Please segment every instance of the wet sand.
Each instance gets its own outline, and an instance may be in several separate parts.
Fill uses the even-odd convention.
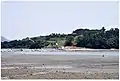
[[[10,54],[2,53],[1,56],[1,73],[2,79],[119,79],[119,58],[118,56],[114,56],[106,55],[104,57],[101,55],[53,55],[35,54],[16,54],[8,53]]]

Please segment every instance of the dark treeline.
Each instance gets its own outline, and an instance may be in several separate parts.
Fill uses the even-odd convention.
[[[48,47],[53,48],[57,48],[63,46],[73,46],[89,48],[100,49],[107,49],[114,48],[119,49],[119,29],[117,28],[111,28],[110,30],[106,30],[103,26],[102,29],[98,30],[81,29],[78,29],[74,31],[70,34],[59,34],[53,33],[49,35],[45,36],[43,36],[28,38],[28,37],[24,39],[20,40],[14,40],[9,42],[5,42],[7,41],[1,43],[1,48],[25,48],[34,49],[47,47],[48,49]]]

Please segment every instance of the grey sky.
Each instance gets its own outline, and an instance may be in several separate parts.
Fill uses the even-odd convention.
[[[1,27],[2,32],[2,36],[3,36],[9,39],[21,39],[27,37],[32,37],[36,36],[45,35],[52,33],[70,33],[74,30],[78,28],[100,29],[101,29],[102,26],[106,26],[104,27],[108,29],[111,28],[119,27],[115,25],[118,25],[118,3],[116,2],[2,2],[2,29]]]

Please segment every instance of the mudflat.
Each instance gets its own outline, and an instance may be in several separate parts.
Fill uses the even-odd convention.
[[[4,52],[5,53],[1,53],[1,75],[2,79],[119,79],[119,56],[109,55],[89,55],[59,55],[46,55],[39,53],[41,54],[16,54]]]

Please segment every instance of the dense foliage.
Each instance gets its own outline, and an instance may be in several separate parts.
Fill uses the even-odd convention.
[[[2,42],[1,44],[1,48],[27,48],[34,49],[47,47],[47,48],[51,47],[49,48],[57,48],[63,46],[71,46],[73,45],[79,47],[93,48],[98,49],[107,49],[114,48],[119,49],[119,29],[117,28],[112,28],[109,30],[105,30],[105,29],[103,26],[102,29],[98,30],[81,29],[78,29],[74,31],[70,34],[57,34],[53,33],[49,35],[45,36],[41,36],[37,37],[29,38],[28,37],[24,39],[20,40],[15,40],[8,42]]]

